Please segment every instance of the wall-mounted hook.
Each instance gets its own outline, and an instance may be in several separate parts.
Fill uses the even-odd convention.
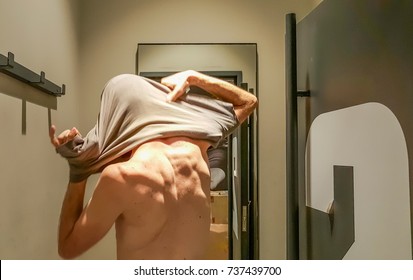
[[[62,84],[61,91],[61,95],[65,95],[66,88],[65,84]]]
[[[40,75],[15,62],[13,53],[9,52],[7,57],[0,54],[0,71],[6,74],[30,85],[42,91],[55,96],[59,96],[64,95],[66,90],[64,85],[60,87],[46,79],[45,72],[41,71]]]
[[[46,79],[45,76],[45,72],[41,71],[41,73],[37,80],[33,81],[30,81],[30,83],[37,84],[45,84]]]
[[[8,52],[8,56],[7,57],[1,56],[0,59],[0,68],[13,68],[14,66],[14,54],[10,52]]]
[[[14,54],[12,52],[8,52],[8,59],[7,57],[8,62],[8,66],[12,68],[14,67],[14,62],[15,64],[14,58]]]
[[[300,97],[310,97],[311,95],[311,94],[310,90],[298,90],[297,92],[297,96]]]
[[[41,71],[40,79],[40,83],[44,84],[46,79],[45,76],[45,72]]]

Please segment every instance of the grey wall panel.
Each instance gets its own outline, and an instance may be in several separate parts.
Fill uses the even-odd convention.
[[[309,259],[343,259],[349,249],[355,240],[354,217],[354,190],[353,167],[347,166],[334,166],[334,201],[330,209],[329,214],[307,206],[308,225],[307,229],[310,247],[309,250]]]
[[[412,224],[413,210],[413,90],[413,0],[392,1],[380,0],[325,0],[311,13],[297,25],[297,35],[298,89],[311,89],[311,97],[300,102],[299,111],[304,112],[300,119],[305,123],[302,127],[305,131],[304,135],[308,134],[312,122],[321,114],[370,102],[375,102],[383,104],[393,112],[401,126],[406,140],[408,155],[410,195],[410,224]],[[301,163],[305,157],[301,152]],[[304,169],[301,165],[301,178]]]

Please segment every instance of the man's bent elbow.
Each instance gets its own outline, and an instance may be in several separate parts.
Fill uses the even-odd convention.
[[[257,108],[258,104],[258,98],[254,95],[250,94],[249,99],[246,103],[245,108],[246,112],[248,115],[248,116]]]
[[[61,248],[59,248],[58,251],[59,256],[63,259],[66,260],[70,260],[75,258],[75,256],[69,252],[65,250],[64,250]]]
[[[254,110],[258,107],[258,99],[254,94],[253,96],[252,94],[251,99],[248,106],[249,108],[248,116],[252,114]]]
[[[58,252],[59,256],[63,259],[68,260],[74,259],[80,255],[80,253],[75,251],[73,246],[71,246],[67,244],[59,244],[58,247]]]
[[[251,95],[247,102],[241,106],[235,109],[236,113],[239,123],[243,123],[252,113],[258,106],[258,100],[256,96],[252,95]]]
[[[252,108],[251,112],[252,114],[252,111],[256,109],[258,106],[258,98],[254,95],[252,95],[251,98],[251,104]]]

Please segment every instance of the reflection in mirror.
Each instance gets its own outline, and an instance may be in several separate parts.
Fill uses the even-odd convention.
[[[211,176],[211,211],[210,244],[206,259],[253,259],[258,257],[257,245],[258,228],[257,221],[252,218],[257,216],[258,203],[257,198],[257,163],[256,146],[257,130],[255,113],[250,117],[247,127],[249,133],[241,137],[240,128],[231,136],[223,141],[215,148],[209,149],[208,154]],[[248,90],[257,93],[256,79],[257,71],[257,51],[256,44],[138,44],[136,70],[137,74],[159,81],[164,77],[180,71],[191,69],[222,79]],[[191,87],[189,94],[209,94],[198,88]],[[247,147],[245,153],[240,152],[240,147]],[[248,170],[245,172],[250,174],[241,174],[240,170]],[[243,207],[249,207],[248,211],[242,211]]]

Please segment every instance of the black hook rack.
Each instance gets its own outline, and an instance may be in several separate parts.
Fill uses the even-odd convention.
[[[311,95],[311,91],[309,90],[298,90],[297,93],[297,97],[310,97]]]
[[[7,57],[1,54],[0,55],[0,71],[19,80],[28,84],[48,94],[55,96],[60,96],[65,94],[65,84],[62,84],[62,87],[60,87],[45,78],[45,72],[41,71],[40,75],[30,70],[18,63],[14,59],[14,54],[9,51]]]

